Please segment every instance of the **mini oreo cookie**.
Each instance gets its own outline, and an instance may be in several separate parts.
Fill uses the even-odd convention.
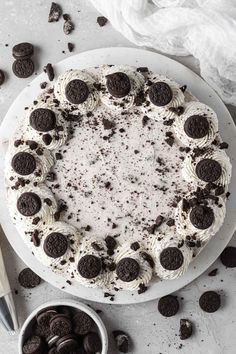
[[[28,175],[34,172],[36,168],[36,161],[34,157],[34,156],[29,153],[25,152],[19,152],[13,156],[11,163],[12,167],[16,173],[20,174],[21,175]]]
[[[236,247],[228,246],[230,247],[226,247],[222,253],[221,252],[220,259],[223,265],[225,265],[227,267],[232,268],[236,267]]]
[[[87,254],[89,255],[87,255],[83,256],[79,261],[78,264],[78,271],[80,275],[84,278],[88,279],[92,279],[96,277],[100,274],[102,267],[102,263],[100,258],[96,256]]]
[[[67,85],[65,89],[65,93],[67,100],[73,104],[80,104],[84,102],[85,102],[88,97],[89,93],[89,90],[87,85],[84,81],[77,79],[70,81]]]
[[[40,354],[44,352],[44,348],[45,346],[43,340],[38,336],[33,335],[32,337],[28,338],[26,342],[24,343],[23,348],[23,353],[26,354]]]
[[[51,333],[60,337],[62,337],[72,332],[72,323],[70,319],[69,319],[67,315],[60,314],[56,314],[58,315],[53,316],[50,321],[50,329]]]
[[[36,214],[40,211],[42,205],[40,197],[36,194],[32,192],[26,192],[22,194],[21,195],[17,201],[17,208],[20,213],[24,216],[32,216]]]
[[[30,289],[35,287],[39,285],[41,281],[41,278],[36,274],[29,268],[25,268],[19,273],[18,280],[21,286],[25,288]]]
[[[34,64],[32,60],[28,58],[29,59],[19,59],[14,61],[12,67],[13,73],[19,78],[27,78],[31,76],[34,72]]]
[[[222,173],[222,168],[219,162],[218,162],[213,159],[206,158],[198,162],[198,163],[196,166],[196,173],[199,179],[200,179],[206,182],[213,182],[217,181],[220,177]]]
[[[84,337],[83,343],[84,347],[84,348],[87,354],[95,354],[101,352],[102,348],[102,343],[100,338],[98,334],[93,332],[92,332],[88,334]]]
[[[220,295],[213,291],[208,291],[204,293],[203,293],[200,298],[199,300],[199,304],[202,310],[206,312],[211,313],[215,312],[220,308],[221,304],[221,300]]]
[[[159,82],[152,84],[148,91],[149,98],[152,103],[157,106],[164,106],[171,102],[171,101],[173,97],[173,93],[170,87],[167,83],[163,82]]]
[[[170,271],[176,270],[180,268],[182,266],[184,259],[183,255],[180,249],[176,247],[168,247],[164,249],[163,250],[160,255],[160,262],[163,268]]]
[[[85,335],[91,331],[94,325],[94,321],[92,319],[87,313],[80,311],[76,313],[73,318],[74,329],[74,333],[80,336],[81,336]]]
[[[52,110],[44,108],[37,108],[31,112],[29,120],[30,122],[31,127],[37,131],[42,132],[47,132],[55,128],[56,124],[56,118],[55,114]]]
[[[34,53],[34,48],[32,44],[27,42],[23,42],[16,45],[12,48],[12,54],[15,59],[26,59],[31,57]]]
[[[139,276],[140,268],[139,264],[135,259],[128,257],[121,259],[118,263],[116,268],[116,272],[119,279],[125,282],[130,282],[134,280]]]
[[[77,348],[78,350],[79,345],[76,338],[77,337],[72,334],[69,334],[65,336],[58,340],[56,350],[57,348],[57,353],[61,354],[76,353]]]
[[[199,139],[204,137],[209,133],[209,129],[210,129],[209,123],[206,117],[198,115],[195,115],[191,116],[185,121],[184,126],[184,130],[187,135],[191,138],[195,139]]]
[[[48,327],[49,325],[50,320],[57,314],[57,312],[56,310],[52,308],[53,309],[49,309],[41,311],[36,315],[36,320],[39,326],[44,327]]]
[[[107,88],[110,94],[115,97],[117,98],[121,98],[124,97],[130,93],[131,87],[130,79],[129,79],[128,75],[122,72],[115,72],[117,73],[110,74],[106,76],[106,82]]]
[[[176,315],[179,309],[179,303],[177,297],[176,297],[172,295],[168,295],[159,299],[158,306],[158,310],[162,316],[169,317]]]
[[[213,224],[214,220],[214,213],[212,209],[212,208],[205,206],[199,205],[195,205],[191,210],[189,216],[191,222],[193,226],[199,229],[203,230],[208,228]]]
[[[57,232],[52,232],[54,233],[50,233],[46,238],[43,245],[44,251],[49,257],[54,258],[58,258],[64,255],[66,252],[68,248],[68,240],[66,236],[62,234]]]

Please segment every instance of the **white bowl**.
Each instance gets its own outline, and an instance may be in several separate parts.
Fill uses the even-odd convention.
[[[80,310],[88,314],[94,321],[98,328],[99,333],[102,343],[102,349],[101,354],[108,354],[108,337],[106,328],[103,322],[96,312],[92,309],[83,303],[68,299],[64,299],[66,300],[62,300],[50,301],[45,303],[36,308],[28,317],[25,321],[20,332],[18,344],[18,348],[19,354],[23,354],[22,348],[24,343],[26,339],[29,335],[32,327],[35,322],[35,318],[38,312],[49,307],[66,306],[71,307],[75,309]]]

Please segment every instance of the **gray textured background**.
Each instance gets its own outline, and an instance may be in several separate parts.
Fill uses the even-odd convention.
[[[139,354],[179,353],[186,354],[190,352],[194,354],[234,354],[236,350],[235,322],[236,314],[236,272],[233,268],[227,270],[217,261],[210,269],[219,268],[218,276],[211,278],[207,276],[208,271],[195,281],[177,293],[181,303],[181,310],[178,315],[170,319],[162,318],[157,311],[157,301],[137,305],[119,306],[92,304],[94,308],[102,310],[102,317],[107,325],[108,333],[114,329],[123,329],[129,333],[133,341],[133,347],[130,353]],[[104,28],[100,28],[96,22],[98,14],[87,0],[72,0],[62,1],[64,13],[70,13],[76,26],[75,31],[68,38],[64,35],[62,29],[63,21],[53,24],[47,24],[47,18],[51,1],[47,0],[0,0],[0,12],[1,16],[0,29],[0,68],[8,72],[7,82],[0,90],[0,122],[18,94],[33,77],[25,80],[17,79],[11,72],[11,66],[12,62],[11,49],[14,44],[23,41],[30,41],[36,46],[37,72],[42,72],[43,66],[49,62],[56,63],[69,55],[67,48],[67,41],[74,42],[76,46],[74,53],[79,53],[90,49],[113,46],[134,46],[108,24]],[[24,268],[23,262],[17,257],[4,236],[1,236],[4,256],[12,287],[18,290],[15,300],[21,323],[34,308],[46,301],[56,298],[68,298],[68,295],[44,282],[37,288],[31,291],[22,289],[17,283],[17,276],[20,270]],[[207,290],[216,290],[222,293],[223,306],[216,314],[205,314],[199,309],[198,299],[202,292]],[[18,336],[9,336],[0,326],[0,354],[17,354],[17,344]],[[195,325],[195,335],[190,339],[181,343],[178,337],[179,318],[191,318]],[[191,57],[176,59],[197,72],[199,71],[198,62]],[[109,354],[117,354],[111,341]],[[232,115],[236,117],[236,109],[229,107]],[[230,243],[236,246],[236,242],[234,238]],[[66,54],[61,53],[65,50]]]

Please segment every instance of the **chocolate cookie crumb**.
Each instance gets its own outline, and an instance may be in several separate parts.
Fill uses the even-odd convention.
[[[130,247],[132,250],[136,251],[140,248],[140,244],[136,241],[137,242],[132,243]]]
[[[45,89],[47,85],[47,84],[46,80],[45,82],[40,83],[40,87],[41,89]]]
[[[18,277],[18,280],[21,286],[25,288],[30,289],[36,287],[40,284],[41,280],[42,279],[29,268],[24,268],[20,273]]]
[[[138,293],[139,295],[146,292],[148,288],[149,287],[145,286],[142,282],[139,286]]]
[[[220,261],[221,259],[222,264],[229,268],[233,268],[236,267],[236,247],[229,246],[224,249],[225,250],[221,253],[220,257]]]
[[[108,19],[107,18],[103,16],[99,16],[98,18],[97,16],[97,22],[101,28],[102,27],[105,26],[108,21]]]
[[[187,89],[187,85],[184,85],[180,87],[180,90],[184,93],[186,90]]]
[[[53,67],[51,63],[49,63],[45,66],[44,70],[45,72],[48,76],[49,81],[53,81],[53,80],[55,76]]]
[[[220,149],[228,149],[229,145],[228,143],[224,142],[222,142],[219,146]]]
[[[63,29],[64,33],[67,35],[69,35],[74,29],[74,25],[72,21],[71,20],[67,20],[64,22]]]
[[[189,338],[190,337],[191,337],[193,330],[192,322],[186,319],[180,319],[180,338],[181,340],[185,340]]]
[[[130,339],[128,335],[124,332],[120,330],[116,330],[112,332],[118,351],[124,353],[128,353],[130,350]]]
[[[218,269],[216,268],[214,269],[208,273],[208,276],[216,276],[218,272]]]
[[[60,19],[62,12],[61,8],[57,3],[53,2],[52,1],[51,6],[48,18],[48,22],[56,22]]]
[[[0,70],[0,86],[4,83],[5,79],[5,75],[3,71],[4,70]]]
[[[75,45],[74,44],[69,42],[67,45],[68,47],[69,52],[72,52],[74,49]]]

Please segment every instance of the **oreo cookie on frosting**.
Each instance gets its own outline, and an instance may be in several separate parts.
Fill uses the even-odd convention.
[[[102,269],[102,262],[100,258],[96,256],[89,254],[87,254],[80,259],[78,263],[78,271],[79,273],[83,278],[90,279],[96,278],[100,273]]]
[[[197,205],[191,209],[189,216],[190,222],[191,220],[192,225],[198,229],[204,230],[210,227],[213,223],[215,218],[214,216],[214,212],[212,208],[202,205]]]
[[[70,81],[65,88],[65,93],[67,100],[73,104],[78,105],[84,102],[85,102],[88,97],[89,93],[88,85],[83,81],[79,79],[75,79],[71,81]]]
[[[160,262],[163,268],[170,271],[179,269],[183,264],[184,260],[183,254],[182,254],[181,250],[177,247],[168,247],[163,249],[160,255]]]
[[[67,236],[66,236],[61,233],[57,232],[53,232],[48,235],[47,236],[44,242],[44,250],[47,256],[51,257],[52,258],[58,258],[63,256],[66,252],[69,246]]]
[[[126,258],[121,259],[118,263],[116,267],[116,273],[118,277],[118,278],[124,282],[130,282],[136,279],[137,279],[138,276],[140,271],[140,267],[138,262],[134,259],[126,257]]]
[[[157,82],[152,84],[148,91],[149,98],[152,103],[156,106],[165,106],[169,104],[171,102],[173,95],[172,91],[170,87],[167,83],[163,82]]]
[[[35,171],[36,167],[36,161],[33,155],[27,152],[25,152],[21,151],[23,152],[19,152],[13,156],[12,161],[12,167],[15,172],[20,175],[24,175],[23,176],[31,174]]]
[[[41,198],[35,193],[33,192],[25,192],[20,195],[17,201],[17,208],[21,215],[28,217],[29,216],[33,216],[39,212],[42,206]]]
[[[43,108],[35,108],[31,113],[29,118],[30,124],[32,128],[39,132],[46,132],[50,131],[54,129],[56,125],[56,118],[55,114],[51,109]]]
[[[127,74],[123,72],[116,72],[106,76],[106,82],[107,88],[110,94],[115,97],[117,98],[121,98],[129,94],[131,87],[130,80]]]

